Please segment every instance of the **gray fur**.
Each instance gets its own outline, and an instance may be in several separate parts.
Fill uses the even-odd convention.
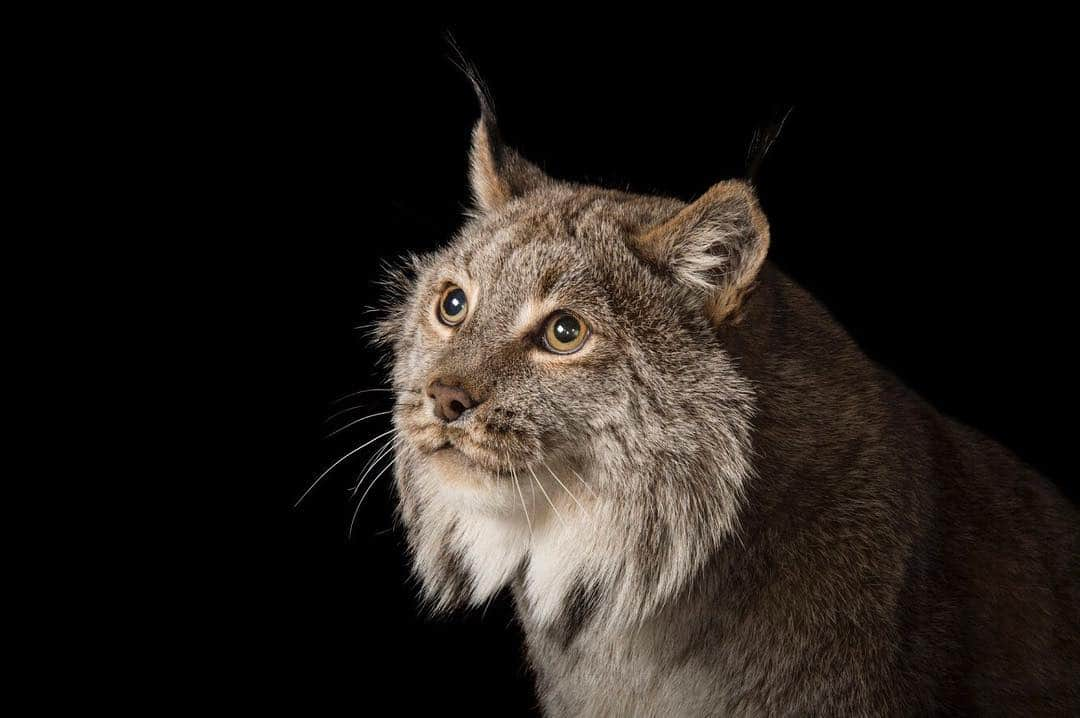
[[[553,181],[510,149],[500,147],[488,112],[475,131],[471,174],[478,210],[446,249],[414,260],[392,283],[400,290],[378,332],[392,354],[397,490],[414,566],[427,600],[436,611],[481,604],[506,587],[512,590],[545,712],[551,715],[883,715],[983,712],[1078,714],[1079,548],[1077,513],[1044,481],[991,441],[941,416],[867,359],[817,302],[767,262],[768,226],[748,186],[723,182],[693,204]],[[546,317],[560,307],[584,316],[593,332],[579,354],[548,354],[533,339]],[[425,388],[435,377],[454,381],[483,402],[449,425],[437,420]],[[462,286],[470,298],[468,319],[454,330],[437,323],[435,304],[447,282]]]

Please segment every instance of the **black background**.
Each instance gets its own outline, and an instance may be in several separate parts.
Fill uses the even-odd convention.
[[[344,463],[294,508],[293,504],[316,476],[347,450],[389,427],[382,416],[326,440],[321,437],[353,418],[389,407],[379,392],[334,402],[350,392],[382,385],[383,375],[359,330],[379,296],[378,261],[438,246],[459,227],[467,200],[464,163],[476,106],[466,81],[452,65],[443,33],[449,27],[492,87],[505,138],[554,176],[691,199],[719,180],[744,174],[752,132],[794,107],[758,178],[758,191],[772,228],[771,259],[820,298],[865,350],[946,413],[978,427],[1012,449],[1077,499],[1072,467],[1073,212],[1075,151],[1059,62],[1050,42],[1034,54],[995,44],[946,50],[923,41],[903,44],[885,62],[865,48],[832,59],[827,70],[807,67],[820,47],[779,60],[770,50],[729,42],[738,28],[599,30],[488,28],[469,23],[374,23],[355,33],[329,22],[280,20],[269,28],[253,24],[219,75],[219,96],[200,121],[216,124],[215,203],[233,206],[228,249],[239,249],[234,288],[242,310],[235,324],[246,345],[239,371],[257,390],[238,423],[253,431],[245,462],[235,474],[262,524],[243,535],[240,563],[266,568],[258,591],[240,607],[254,627],[243,663],[275,681],[261,691],[313,700],[342,697],[356,708],[393,700],[397,713],[424,707],[509,715],[536,704],[507,601],[471,614],[433,620],[423,615],[410,581],[401,532],[394,529],[391,483],[386,473],[355,516],[346,494],[369,453]],[[323,423],[332,412],[356,406],[356,411]]]

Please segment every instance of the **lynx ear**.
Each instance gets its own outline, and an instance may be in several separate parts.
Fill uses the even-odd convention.
[[[709,300],[710,313],[714,319],[721,319],[737,309],[743,297],[752,286],[767,254],[770,237],[768,223],[751,188],[743,182],[734,180],[719,183],[667,221],[646,231],[635,240],[637,251],[648,261],[668,272],[679,282],[703,292]]]
[[[470,181],[475,204],[483,212],[495,211],[514,198],[521,196],[551,181],[542,171],[515,151],[502,143],[495,120],[485,100],[481,99],[482,113],[473,130],[470,157]]]
[[[524,195],[541,186],[553,182],[540,169],[526,160],[513,149],[503,144],[495,117],[491,96],[474,65],[467,60],[453,38],[449,37],[450,45],[456,57],[455,62],[471,84],[480,108],[480,117],[473,128],[469,164],[469,177],[475,205],[480,212],[489,212],[498,209],[514,198]]]

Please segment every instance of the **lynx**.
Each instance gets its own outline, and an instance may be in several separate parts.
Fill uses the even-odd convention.
[[[473,131],[469,175],[476,206],[458,235],[445,249],[413,259],[390,281],[398,290],[376,332],[389,354],[394,395],[395,470],[400,516],[424,597],[435,611],[482,605],[506,587],[511,591],[543,709],[547,715],[679,716],[742,715],[1080,714],[1080,524],[1075,508],[1047,481],[992,441],[940,414],[866,357],[823,307],[766,259],[771,230],[750,185],[723,181],[691,203],[554,180],[501,141],[490,102],[481,90],[481,116]]]

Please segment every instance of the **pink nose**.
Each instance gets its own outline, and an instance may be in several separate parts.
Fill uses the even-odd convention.
[[[450,383],[446,380],[436,379],[427,386],[427,395],[434,399],[434,412],[436,416],[445,422],[452,422],[461,416],[465,411],[476,406],[480,403],[461,386],[456,383]]]

